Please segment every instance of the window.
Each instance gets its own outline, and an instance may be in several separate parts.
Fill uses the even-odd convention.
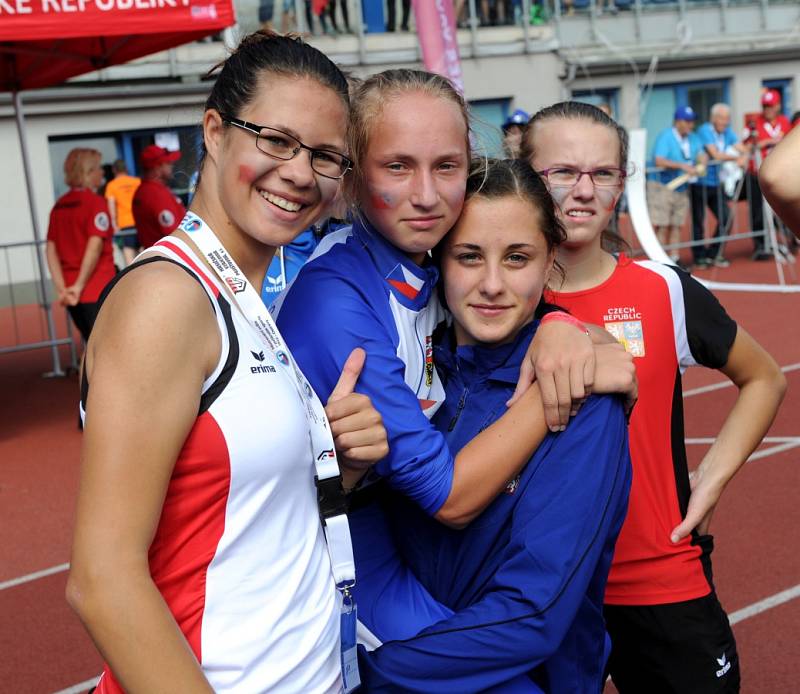
[[[473,145],[476,155],[494,157],[504,157],[502,142],[502,125],[510,113],[510,99],[496,99],[494,100],[478,100],[470,102],[470,108],[473,118],[471,123],[473,131]]]

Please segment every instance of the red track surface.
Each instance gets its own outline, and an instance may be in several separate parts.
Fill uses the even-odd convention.
[[[0,381],[3,393],[0,416],[0,583],[68,562],[73,508],[78,476],[80,435],[76,427],[77,378],[43,379],[39,374],[50,369],[48,350],[0,356]],[[729,614],[800,583],[800,555],[797,538],[800,516],[796,490],[800,487],[800,451],[799,447],[748,463],[729,486],[717,510],[712,529],[716,537],[715,580],[721,599]],[[83,682],[99,673],[101,661],[84,630],[63,599],[66,576],[64,571],[0,591],[0,691],[48,694]],[[797,665],[800,661],[800,598],[741,621],[735,627],[743,671],[743,692],[769,694],[797,690]],[[782,366],[800,363],[800,295],[723,293],[717,294],[736,320],[768,348]],[[714,437],[735,396],[733,387],[685,398],[687,438]],[[800,410],[800,369],[788,372],[789,392],[769,436],[800,437],[796,416]],[[714,271],[717,280],[775,282],[774,265],[737,260],[731,269]],[[715,371],[689,370],[684,381],[684,391],[725,380]],[[38,310],[22,317],[26,332],[39,334]],[[0,344],[9,344],[10,318],[0,313]],[[688,445],[690,464],[698,464],[707,445]],[[730,247],[728,257],[742,257],[750,246],[738,241],[740,248]]]

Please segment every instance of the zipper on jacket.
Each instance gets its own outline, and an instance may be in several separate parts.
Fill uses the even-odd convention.
[[[452,432],[456,425],[461,413],[464,408],[466,399],[468,392],[468,388],[464,388],[463,392],[457,405],[456,410],[449,424],[448,428],[448,432]]]

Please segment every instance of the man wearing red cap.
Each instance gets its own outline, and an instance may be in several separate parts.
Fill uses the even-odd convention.
[[[768,89],[763,93],[761,98],[762,114],[756,118],[757,134],[757,140],[761,148],[762,158],[766,157],[775,145],[790,131],[791,125],[787,117],[781,113],[781,97],[779,91],[772,89]]]
[[[140,244],[142,248],[148,248],[163,237],[170,234],[178,225],[185,214],[185,208],[165,184],[172,178],[174,164],[181,156],[180,151],[170,151],[156,145],[148,145],[141,153],[140,161],[143,169],[142,181],[133,198],[132,208]]]
[[[755,136],[759,147],[762,161],[769,153],[792,128],[787,117],[781,113],[781,95],[777,90],[769,89],[763,92],[761,99],[762,113],[757,116],[753,124],[749,126],[751,131],[755,130]],[[761,198],[761,191],[758,185],[756,162],[752,159],[747,176],[749,185],[751,226],[753,230],[760,230],[764,228],[763,208]],[[773,255],[765,250],[765,241],[763,236],[754,237],[754,249],[753,260],[770,260]]]

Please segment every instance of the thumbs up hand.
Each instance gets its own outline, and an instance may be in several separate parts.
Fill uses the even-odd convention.
[[[351,489],[370,467],[387,455],[389,450],[387,436],[380,413],[374,408],[368,396],[353,392],[367,357],[363,349],[356,348],[350,354],[344,365],[338,381],[329,398],[325,410],[331,427],[345,490]]]

